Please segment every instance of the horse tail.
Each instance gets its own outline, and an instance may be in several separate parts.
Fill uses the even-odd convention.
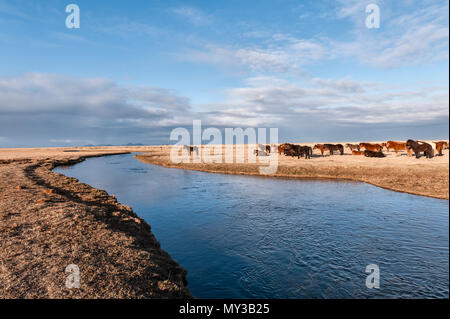
[[[431,142],[432,150],[433,154],[432,154],[434,157],[437,152],[437,144],[433,142]]]

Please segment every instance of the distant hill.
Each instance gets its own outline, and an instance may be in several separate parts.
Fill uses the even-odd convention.
[[[111,144],[91,144],[83,145],[83,147],[94,147],[111,146],[144,146],[144,144],[140,143],[129,143],[125,144],[119,144],[115,145]]]
[[[144,146],[144,144],[140,143],[129,143],[124,146]]]
[[[115,145],[109,144],[94,144],[96,145],[92,144],[86,144],[88,145],[83,145],[83,147],[93,147],[108,146],[113,146]]]

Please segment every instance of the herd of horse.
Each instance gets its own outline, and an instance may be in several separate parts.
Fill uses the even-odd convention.
[[[344,147],[350,149],[353,155],[361,155],[368,157],[381,158],[387,156],[382,152],[385,148],[388,152],[392,150],[398,155],[399,151],[406,151],[409,157],[413,152],[417,159],[423,154],[426,158],[430,158],[443,155],[442,151],[449,148],[449,143],[445,141],[441,141],[428,143],[423,141],[410,140],[404,142],[392,141],[388,141],[384,143],[366,143],[352,144],[348,143],[344,145],[340,144],[316,144],[312,147],[288,143],[284,143],[279,145],[266,145],[258,144],[258,147],[253,152],[258,156],[268,156],[271,152],[275,151],[286,156],[309,159],[311,158],[314,150],[319,150],[323,157],[327,150],[331,156],[336,152],[344,156]],[[184,145],[184,149],[190,154],[194,153],[198,154],[200,149],[196,146],[192,146]]]
[[[367,157],[377,157],[379,158],[387,156],[382,152],[385,148],[388,152],[392,150],[398,155],[398,151],[406,151],[409,156],[411,156],[413,152],[418,159],[422,154],[427,158],[431,158],[436,155],[442,156],[443,155],[442,151],[449,148],[449,143],[445,141],[441,141],[428,143],[423,141],[410,140],[405,142],[389,141],[382,143],[364,143],[354,144],[346,143],[345,147],[351,150],[353,155],[363,155]],[[277,146],[277,150],[279,154],[283,154],[287,156],[293,156],[299,158],[305,156],[306,159],[311,158],[313,149],[314,150],[318,149],[323,157],[327,150],[331,156],[336,152],[340,153],[340,155],[344,155],[344,144],[315,144],[313,148],[289,143],[284,143]],[[266,144],[266,153],[272,148]]]

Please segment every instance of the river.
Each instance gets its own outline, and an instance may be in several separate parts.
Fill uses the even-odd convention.
[[[114,194],[121,203],[131,206],[137,214],[148,222],[162,247],[188,271],[188,285],[193,295],[202,298],[449,298],[449,201],[394,192],[363,183],[343,181],[282,179],[215,174],[167,168],[141,163],[129,154],[89,159],[73,166],[55,169],[55,171],[78,179],[82,182]],[[369,289],[366,285],[366,267],[369,263],[377,265],[380,271],[380,287]]]

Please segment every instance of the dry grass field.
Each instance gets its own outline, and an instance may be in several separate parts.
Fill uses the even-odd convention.
[[[134,213],[130,207],[118,203],[114,196],[76,180],[51,171],[55,165],[76,163],[85,157],[106,155],[134,151],[134,148],[113,148],[49,149],[0,149],[0,298],[191,298],[186,281],[186,271],[163,250],[152,233],[148,224]],[[80,288],[69,289],[64,285],[69,274],[64,269],[70,264],[76,264],[80,270]]]

